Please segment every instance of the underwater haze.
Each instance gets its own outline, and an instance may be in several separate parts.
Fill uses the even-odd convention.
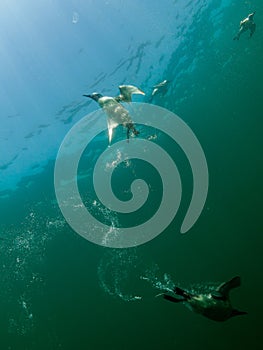
[[[1,128],[0,135],[0,350],[62,350],[83,349],[145,350],[174,349],[195,350],[262,349],[263,280],[262,275],[263,260],[262,256],[263,232],[262,218],[263,174],[262,154],[263,144],[262,100],[263,92],[263,0],[165,0],[161,2],[156,0],[67,0],[2,0],[0,4],[0,50],[1,54],[0,79]],[[179,232],[194,189],[191,168],[181,148],[156,130],[138,124],[139,135],[126,146],[142,139],[161,145],[171,156],[178,168],[183,185],[182,198],[177,215],[161,234],[144,244],[130,248],[116,249],[95,244],[78,235],[67,222],[59,208],[54,185],[54,168],[60,145],[73,126],[98,108],[98,104],[82,95],[95,92],[115,97],[121,84],[134,85],[145,91],[145,95],[133,95],[133,101],[148,103],[165,108],[177,115],[191,128],[203,148],[209,171],[209,191],[202,213],[192,228],[185,235]],[[144,179],[149,185],[149,197],[141,210],[130,215],[120,215],[101,204],[90,186],[96,160],[106,148],[110,153],[105,117],[105,131],[95,137],[83,154],[79,167],[78,185],[87,209],[99,220],[108,225],[110,233],[116,226],[131,227],[148,220],[158,209],[162,196],[162,180],[155,169],[141,160],[122,162],[114,168],[122,150],[107,165],[113,169],[112,187],[118,198],[126,202],[132,196],[130,187],[133,179]],[[168,303],[159,294],[178,286],[194,293],[210,291],[235,276],[241,276],[242,285],[231,292],[231,301],[234,307],[249,314],[219,323],[192,312],[180,303]],[[238,41],[233,40],[239,29],[239,22],[255,10],[256,31],[250,39],[249,32],[243,33]],[[113,136],[112,144],[126,139],[126,131],[118,125]],[[153,86],[168,79],[167,88],[152,96]]]

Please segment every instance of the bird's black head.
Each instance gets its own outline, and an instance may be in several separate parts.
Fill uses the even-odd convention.
[[[103,98],[103,95],[99,93],[95,92],[90,95],[88,95],[84,94],[83,96],[88,97],[96,101],[97,103],[98,101],[102,96]]]

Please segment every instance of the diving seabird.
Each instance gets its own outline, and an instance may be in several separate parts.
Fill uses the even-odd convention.
[[[244,315],[248,313],[246,312],[240,311],[232,307],[229,297],[229,293],[231,289],[235,288],[240,286],[241,280],[239,276],[233,278],[229,281],[221,284],[214,290],[208,293],[200,294],[193,294],[186,291],[176,286],[173,291],[174,295],[163,294],[163,296],[166,300],[177,303],[180,302],[184,302],[191,310],[204,316],[215,321],[225,321],[230,318],[235,316]]]
[[[120,102],[130,102],[131,98],[134,93],[144,94],[144,92],[138,88],[134,86],[130,85],[121,85],[119,87],[120,91],[120,95],[116,96],[117,97],[103,96],[102,94],[95,92],[90,95],[86,94],[82,96],[88,97],[92,99],[98,103],[100,107],[104,110],[107,116],[107,120],[109,136],[109,142],[111,142],[112,138],[113,129],[120,124],[127,128],[127,139],[129,139],[130,134],[131,130],[136,137],[139,133],[139,131],[135,129],[133,122],[129,113],[121,104]]]
[[[252,13],[247,16],[249,17],[247,17],[240,22],[240,28],[238,34],[232,39],[235,40],[239,40],[241,34],[247,31],[248,30],[250,30],[250,36],[251,38],[254,33],[256,28],[256,23],[255,25],[254,18],[255,12]]]
[[[168,80],[165,80],[161,82],[156,85],[153,86],[152,96],[157,95],[155,94],[162,93],[162,94],[166,93],[167,89],[167,84],[168,86],[169,82]]]

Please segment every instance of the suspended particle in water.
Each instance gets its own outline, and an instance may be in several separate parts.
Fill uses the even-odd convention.
[[[79,15],[78,12],[73,12],[72,23],[74,24],[78,23],[79,19]]]

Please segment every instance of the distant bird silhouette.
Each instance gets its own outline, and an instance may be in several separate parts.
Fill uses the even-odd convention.
[[[248,30],[250,30],[250,36],[251,38],[254,33],[256,28],[256,23],[255,25],[254,18],[255,12],[252,13],[247,16],[249,17],[247,17],[240,22],[240,28],[238,34],[232,39],[235,40],[239,40],[241,34],[242,34]]]
[[[167,86],[170,82],[167,80],[165,80],[153,86],[152,96],[153,96],[160,93],[163,94],[167,92]]]

